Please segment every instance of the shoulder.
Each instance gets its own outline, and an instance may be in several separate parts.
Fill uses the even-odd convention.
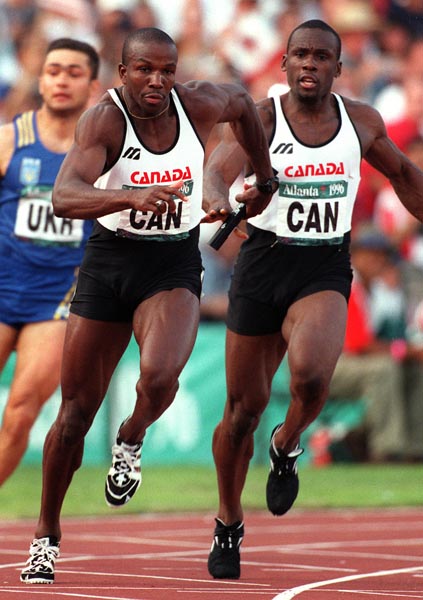
[[[192,114],[194,116],[204,117],[204,111],[211,115],[218,114],[222,105],[225,105],[232,101],[236,102],[239,99],[250,98],[247,91],[241,85],[234,83],[216,83],[204,80],[194,80],[181,84],[175,84],[175,90],[181,99]]]
[[[79,120],[76,131],[76,140],[84,139],[94,141],[103,141],[107,146],[117,138],[120,140],[123,132],[123,128],[125,120],[121,110],[113,101],[108,93],[105,93],[98,102],[83,113]]]
[[[15,134],[14,127],[12,122],[0,126],[0,177],[4,176],[8,166],[14,150],[15,140]]]
[[[367,127],[378,126],[384,125],[384,121],[379,111],[370,105],[364,102],[340,96],[349,115],[355,126],[356,125],[363,125]]]
[[[98,102],[86,110],[81,117],[80,121],[81,120],[89,121],[95,119],[100,119],[105,120],[108,118],[116,117],[120,116],[120,119],[123,120],[123,116],[121,111],[112,99],[107,91],[100,99]]]
[[[376,109],[367,103],[340,96],[343,102],[349,116],[356,130],[362,144],[365,147],[374,140],[382,136],[386,136],[386,129],[385,124],[381,115]]]

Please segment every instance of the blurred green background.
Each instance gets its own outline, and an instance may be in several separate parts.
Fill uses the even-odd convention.
[[[222,414],[225,397],[224,351],[224,324],[202,323],[193,352],[180,379],[180,388],[173,404],[148,431],[143,449],[143,485],[133,500],[118,512],[197,511],[215,511],[217,506],[216,480],[211,451],[212,433]],[[365,402],[342,399],[329,401],[319,417],[300,440],[306,452],[299,458],[300,480],[300,493],[295,506],[303,508],[344,507],[414,506],[423,504],[423,465],[401,464],[371,465],[346,462],[316,467],[316,438],[312,438],[314,433],[330,430],[332,434],[341,435],[344,430],[361,422]],[[132,411],[135,385],[138,375],[138,349],[132,340],[114,376],[106,398],[86,439],[83,465],[75,476],[66,498],[63,515],[82,515],[111,514],[104,500],[104,483],[111,457],[110,449],[121,421]],[[30,445],[23,462],[12,476],[0,489],[0,518],[34,517],[39,513],[42,448],[46,433],[55,417],[61,397],[57,392],[48,402],[31,433]],[[283,362],[274,380],[271,399],[255,435],[255,450],[243,496],[244,506],[249,509],[265,509],[265,487],[267,478],[269,437],[274,425],[283,421],[289,399],[287,367]],[[11,359],[0,380],[0,413],[5,403],[14,365]]]
[[[104,499],[104,483],[109,464],[100,466],[84,466],[76,473],[64,503],[62,516],[74,516],[177,511],[188,512],[194,511],[215,512],[217,507],[217,494],[214,468],[204,466],[144,466],[143,471],[143,484],[128,506],[115,511],[107,506]],[[294,507],[311,509],[322,508],[422,506],[422,467],[418,465],[363,465],[349,464],[317,468],[299,465],[300,492]],[[40,467],[21,466],[0,490],[0,519],[7,519],[37,516],[40,502],[41,475]],[[251,466],[243,495],[244,509],[265,509],[265,490],[268,468],[264,466]]]

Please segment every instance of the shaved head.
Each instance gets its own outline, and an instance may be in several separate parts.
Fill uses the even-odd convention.
[[[146,43],[160,43],[167,44],[174,47],[176,50],[176,45],[173,39],[166,33],[158,28],[149,27],[139,29],[129,34],[124,43],[122,51],[122,64],[127,65],[132,49],[135,44]]]

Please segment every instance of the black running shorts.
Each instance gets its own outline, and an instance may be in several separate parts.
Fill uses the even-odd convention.
[[[351,289],[352,273],[349,249],[349,235],[345,235],[345,240],[341,245],[307,246],[288,245],[277,242],[274,234],[248,224],[249,237],[243,244],[236,262],[229,292],[229,306],[227,318],[227,327],[233,332],[244,335],[263,335],[278,332],[290,306],[297,300],[320,291],[331,290],[340,292],[348,301]]]
[[[135,240],[119,237],[96,222],[86,248],[78,279],[75,295],[72,301],[70,311],[77,315],[96,320],[119,322],[131,322],[135,310],[141,302],[161,291],[177,288],[186,288],[200,299],[201,293],[201,280],[202,268],[200,252],[198,246],[199,226],[190,231],[189,238],[177,241],[164,241]]]

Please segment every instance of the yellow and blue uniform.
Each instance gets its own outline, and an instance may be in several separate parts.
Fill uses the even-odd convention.
[[[92,221],[55,217],[51,200],[53,185],[65,155],[48,150],[42,143],[37,130],[36,113],[29,111],[15,117],[13,124],[15,132],[15,146],[10,163],[4,176],[0,181],[0,322],[18,328],[27,323],[57,319],[66,319],[85,245],[92,228]]]

